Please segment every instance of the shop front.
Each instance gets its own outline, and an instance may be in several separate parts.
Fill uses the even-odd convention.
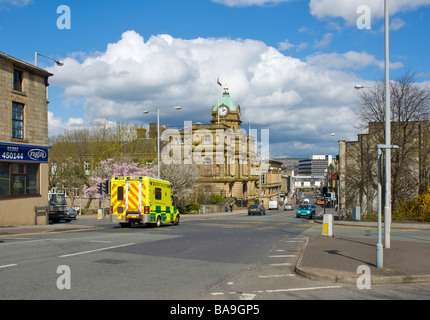
[[[48,163],[49,147],[45,146],[40,146],[8,143],[0,142],[0,226],[11,225],[25,225],[42,224],[46,223],[45,216],[40,216],[35,219],[36,212],[35,208],[46,207],[48,200],[48,173],[49,167]]]

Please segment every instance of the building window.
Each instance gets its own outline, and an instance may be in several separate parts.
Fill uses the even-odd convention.
[[[13,102],[12,105],[12,138],[24,139],[24,105],[19,103]]]
[[[204,138],[204,144],[206,145],[210,145],[211,143],[211,136],[209,135],[205,135]]]
[[[84,166],[85,175],[88,175],[88,177],[91,173],[91,164],[87,162],[86,163],[85,161]]]
[[[27,164],[5,163],[0,163],[0,197],[16,196],[35,195],[39,195],[40,193],[39,164]]]
[[[22,91],[23,76],[23,72],[18,70],[15,70],[14,68],[13,75],[13,90],[19,91],[22,92],[23,90]]]

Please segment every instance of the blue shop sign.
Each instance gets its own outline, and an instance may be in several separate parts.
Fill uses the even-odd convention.
[[[48,162],[49,156],[48,151],[51,147],[41,146],[22,145],[14,144],[0,143],[0,161],[11,161],[34,162]]]

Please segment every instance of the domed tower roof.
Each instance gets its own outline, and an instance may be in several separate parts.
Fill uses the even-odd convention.
[[[229,91],[227,84],[224,85],[224,90],[223,95],[219,100],[219,104],[214,107],[214,111],[218,110],[218,106],[219,108],[222,104],[223,105],[227,106],[230,110],[231,111],[237,111],[237,106],[233,101],[230,96]]]

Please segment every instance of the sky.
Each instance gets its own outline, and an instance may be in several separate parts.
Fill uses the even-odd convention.
[[[228,87],[232,101],[241,107],[242,129],[270,129],[270,157],[304,158],[317,154],[338,154],[338,139],[357,140],[356,117],[352,110],[359,99],[355,84],[369,86],[384,77],[384,0],[120,0],[0,0],[0,51],[33,64],[35,52],[63,61],[64,66],[60,67],[50,60],[39,56],[37,65],[55,74],[50,78],[48,119],[50,137],[59,134],[62,130],[92,126],[101,123],[147,124],[156,121],[156,113],[142,114],[144,110],[162,108],[159,121],[167,126],[184,127],[184,121],[210,123],[211,107],[216,104],[222,89],[217,85],[217,79]],[[390,0],[390,78],[394,79],[408,71],[415,72],[418,85],[430,86],[430,0]],[[181,111],[167,109],[174,106],[183,106]]]

